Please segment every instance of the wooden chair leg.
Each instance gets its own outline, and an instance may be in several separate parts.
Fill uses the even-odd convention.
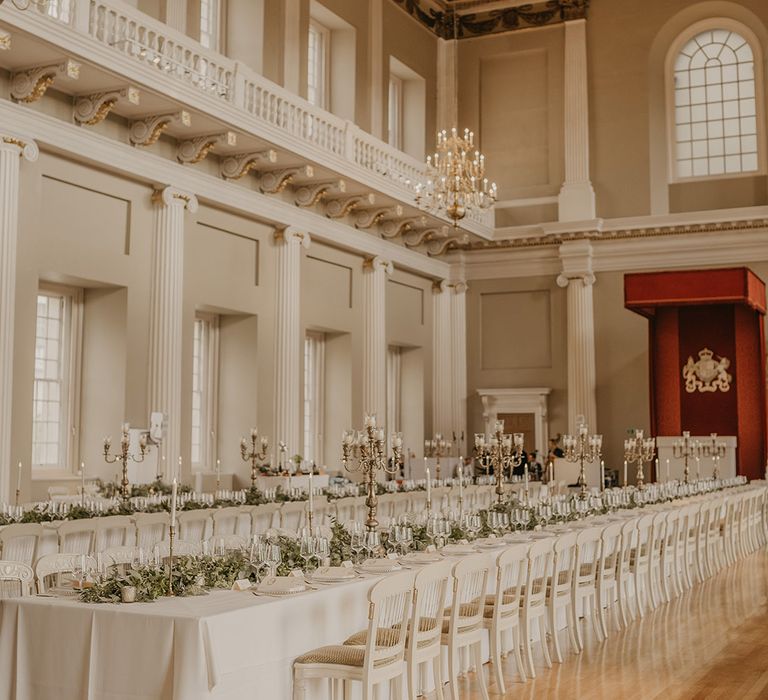
[[[498,692],[504,695],[506,691],[505,685],[503,677],[501,652],[502,640],[501,632],[497,629],[493,629],[490,638],[490,658],[493,669],[496,684]]]
[[[488,693],[483,664],[481,644],[479,642],[473,645],[474,658],[476,669],[476,673],[481,693],[482,700],[489,700],[489,695]]]
[[[436,700],[444,700],[441,655],[439,654],[434,658],[433,658],[431,663],[433,672],[433,677],[435,688],[435,694]]]
[[[553,602],[548,608],[549,618],[549,625],[551,632],[554,655],[555,660],[559,663],[563,663],[563,659],[560,647],[556,624],[557,618],[557,609]]]
[[[514,652],[518,673],[523,682],[527,681],[527,677],[523,662],[521,650],[521,632],[520,623],[513,628],[513,638]]]

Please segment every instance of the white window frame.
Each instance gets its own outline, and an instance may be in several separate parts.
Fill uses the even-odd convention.
[[[64,23],[69,24],[71,16],[71,6],[72,0],[55,0],[46,6],[43,6],[43,13]]]
[[[305,335],[304,356],[302,456],[305,460],[321,464],[324,462],[324,418],[325,396],[325,347],[326,339],[324,333],[313,331],[307,331]],[[313,384],[308,390],[308,383]]]
[[[192,459],[192,471],[199,471],[212,470],[215,465],[218,450],[217,429],[218,421],[220,318],[217,314],[197,312],[195,316],[195,324],[200,322],[204,331],[202,337],[202,367],[203,371],[202,384],[204,388],[202,392],[200,450],[201,459],[197,460]],[[192,437],[190,428],[190,448],[192,448]],[[194,379],[191,387],[194,393]],[[194,410],[192,404],[189,409]]]
[[[199,41],[204,47],[216,52],[220,52],[221,46],[222,8],[223,0],[200,0],[199,11]],[[203,7],[207,4],[211,11],[210,22],[212,26],[211,31],[203,32]]]
[[[59,464],[38,464],[34,462],[34,437],[32,452],[33,457],[32,466],[33,478],[48,478],[73,475],[79,467],[79,430],[82,364],[83,314],[83,289],[45,282],[40,282],[37,295],[60,297],[64,300],[63,309],[61,344],[61,364],[62,368],[61,391],[61,413],[59,443],[60,455]],[[37,303],[35,309],[35,346],[37,341]],[[33,413],[35,385],[37,380],[33,378]]]
[[[331,29],[314,19],[310,17],[307,39],[307,100],[316,107],[328,111],[330,107],[330,85],[331,77],[330,73],[331,59]],[[314,60],[320,62],[319,70],[314,71],[314,75],[318,80],[319,84],[316,90],[319,96],[314,99],[310,97],[310,76],[312,72],[310,68],[311,55],[309,38],[312,32],[321,38],[320,49]]]
[[[403,110],[404,106],[403,101],[403,79],[399,76],[390,72],[389,78],[388,95],[388,142],[390,146],[399,150],[403,151]]]
[[[766,145],[764,77],[763,66],[764,57],[759,40],[755,34],[749,27],[729,18],[719,17],[704,19],[691,25],[677,37],[668,50],[665,62],[666,119],[667,127],[667,162],[668,182],[673,183],[682,183],[713,180],[754,177],[766,174]],[[704,32],[713,30],[724,30],[737,33],[747,41],[753,53],[755,92],[758,169],[749,171],[704,175],[678,176],[677,159],[675,74],[675,62],[684,45],[694,37]]]

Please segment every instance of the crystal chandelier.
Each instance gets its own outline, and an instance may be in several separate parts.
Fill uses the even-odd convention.
[[[485,175],[485,158],[475,146],[473,132],[465,128],[462,135],[454,125],[448,132],[444,129],[438,132],[435,154],[426,158],[426,180],[416,185],[416,202],[422,208],[437,214],[443,214],[452,220],[454,228],[458,228],[458,222],[471,212],[491,208],[497,199],[497,188],[495,183],[489,182]],[[453,47],[453,122],[458,118],[458,16],[454,10],[453,17],[454,36]]]

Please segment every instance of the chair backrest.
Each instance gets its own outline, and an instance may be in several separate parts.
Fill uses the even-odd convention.
[[[553,564],[550,593],[551,597],[569,595],[573,581],[576,568],[577,548],[577,532],[570,532],[562,535],[556,539],[553,548]]]
[[[243,506],[242,511],[249,514],[250,518],[250,534],[259,534],[264,533],[268,530],[279,525],[279,514],[281,503],[267,503],[256,506]]]
[[[601,535],[601,542],[599,562],[597,573],[598,581],[605,581],[614,579],[621,554],[621,542],[623,523],[619,522],[615,522],[603,528]]]
[[[39,593],[45,593],[49,587],[49,577],[56,577],[55,582],[58,586],[61,582],[61,574],[72,573],[78,569],[83,561],[88,569],[95,569],[96,565],[96,561],[92,557],[79,553],[58,553],[41,556],[35,567],[35,576]]]
[[[31,567],[24,563],[13,561],[0,560],[0,600],[31,595],[34,577],[34,573]]]
[[[236,534],[226,534],[222,535],[214,535],[207,540],[207,544],[209,552],[214,553],[225,551],[245,550],[248,545],[247,540],[241,536]]]
[[[629,573],[631,561],[637,546],[637,528],[638,518],[632,518],[626,520],[622,525],[622,532],[621,551],[618,570],[620,575]]]
[[[94,551],[103,551],[109,548],[121,546],[133,545],[136,540],[135,526],[133,520],[130,516],[110,516],[97,518]]]
[[[133,516],[136,532],[136,545],[146,551],[151,551],[157,543],[163,540],[167,537],[170,520],[170,515],[166,512],[158,513],[138,513]]]
[[[222,535],[237,534],[238,520],[242,511],[239,506],[232,506],[218,509],[214,511],[212,516],[213,520],[213,535]]]
[[[199,543],[174,539],[174,557],[181,556],[192,556],[200,554],[201,547]],[[163,540],[155,545],[153,551],[155,559],[161,561],[170,557],[170,540]]]
[[[599,562],[602,530],[600,527],[589,527],[577,533],[577,560],[575,570],[575,585],[583,587],[588,586],[593,586],[596,579],[596,573]]]
[[[355,519],[357,506],[356,501],[357,497],[345,497],[335,500],[336,516],[339,522],[342,523]]]
[[[60,553],[75,554],[90,554],[94,551],[97,523],[95,518],[78,520],[66,521],[59,524],[58,529],[58,548]]]
[[[449,633],[454,636],[464,631],[474,630],[482,624],[484,617],[486,591],[488,578],[492,564],[490,559],[486,554],[467,557],[455,564],[452,574],[453,597],[450,618]]]
[[[369,625],[367,638],[363,673],[365,678],[377,669],[404,660],[408,618],[411,613],[414,587],[414,577],[409,571],[383,578],[371,588],[368,595],[369,603]]]
[[[639,518],[637,525],[637,547],[635,561],[635,566],[644,566],[650,559],[651,540],[653,531],[654,513],[650,513]]]
[[[673,508],[666,512],[664,531],[665,531],[663,547],[663,554],[666,558],[672,554],[678,540],[680,519],[682,509],[678,508]]]
[[[493,620],[498,620],[517,614],[520,607],[521,598],[527,574],[529,544],[518,544],[510,547],[501,552],[496,560],[496,589],[494,595],[494,611]]]
[[[553,543],[550,539],[535,541],[529,548],[526,580],[522,603],[522,610],[526,611],[532,608],[542,606],[546,603],[547,585],[551,576],[553,556],[554,556]]]
[[[43,526],[39,524],[11,524],[0,529],[0,559],[18,562],[33,566],[37,558],[37,551],[40,539],[43,535]]]
[[[293,501],[283,503],[280,509],[280,527],[285,530],[296,532],[304,525],[305,519],[305,513],[307,506],[307,501]]]
[[[102,560],[106,568],[115,567],[120,574],[125,574],[129,567],[135,562],[139,560],[140,549],[132,545],[124,545],[106,548],[102,553]],[[147,552],[144,556],[148,556]]]
[[[426,566],[417,572],[414,583],[414,589],[416,593],[410,625],[411,634],[409,640],[410,648],[416,650],[423,649],[434,644],[439,647],[441,642],[442,625],[448,588],[451,579],[452,565],[450,561],[444,560]]]
[[[187,542],[202,543],[210,534],[209,530],[211,526],[213,512],[210,508],[180,512],[177,517],[178,527],[178,536],[180,540]]]

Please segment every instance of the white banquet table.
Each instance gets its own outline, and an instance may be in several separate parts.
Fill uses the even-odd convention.
[[[0,600],[0,698],[20,700],[157,700],[250,699],[279,700],[291,698],[293,659],[312,648],[341,641],[367,624],[367,591],[379,577],[368,577],[286,598],[258,597],[248,592],[216,591],[201,597],[164,598],[152,603],[90,605],[68,598],[34,597]]]
[[[285,476],[267,476],[261,475],[257,477],[257,485],[260,490],[264,491],[271,488],[281,487],[285,491],[289,485],[289,477]],[[290,487],[307,490],[309,486],[309,475],[299,474],[290,477]],[[329,477],[327,474],[313,475],[313,489],[324,489],[329,487]]]

